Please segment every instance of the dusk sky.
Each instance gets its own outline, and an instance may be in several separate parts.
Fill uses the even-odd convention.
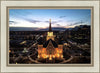
[[[90,25],[91,23],[91,10],[89,9],[10,9],[9,12],[9,26],[12,27],[30,27],[43,28],[47,28],[49,25],[49,19],[51,19],[52,25],[52,27],[61,27],[68,28],[73,27],[79,25]]]

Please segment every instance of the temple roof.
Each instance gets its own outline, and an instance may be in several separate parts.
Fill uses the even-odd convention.
[[[57,48],[58,46],[56,43],[56,42],[51,39],[50,39],[44,43],[43,46],[44,47],[46,48],[48,45],[50,41],[51,41],[54,47]]]

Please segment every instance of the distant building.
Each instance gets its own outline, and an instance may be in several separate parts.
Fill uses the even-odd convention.
[[[51,18],[50,20],[49,27],[49,31],[47,32],[47,36],[46,40],[47,40],[44,44],[42,43],[38,45],[38,59],[46,59],[46,61],[50,61],[54,62],[56,58],[57,59],[59,60],[63,59],[63,45],[59,44],[61,45],[57,45],[54,39],[55,35],[54,37],[53,32],[51,26]]]

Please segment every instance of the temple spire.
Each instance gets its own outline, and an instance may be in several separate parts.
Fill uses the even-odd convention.
[[[52,31],[51,24],[51,18],[49,21],[49,32]]]

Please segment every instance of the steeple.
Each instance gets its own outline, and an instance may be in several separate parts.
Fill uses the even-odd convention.
[[[51,20],[50,18],[49,25],[49,32],[53,31],[52,30],[51,25]]]

